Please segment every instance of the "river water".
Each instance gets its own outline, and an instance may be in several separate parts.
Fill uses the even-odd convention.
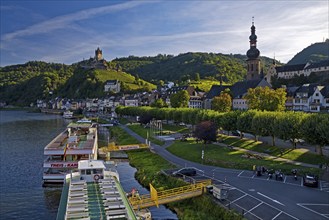
[[[49,220],[56,219],[57,211],[61,194],[61,188],[46,188],[42,187],[43,159],[44,161],[43,149],[51,140],[64,130],[69,121],[65,120],[60,116],[37,113],[29,113],[22,111],[0,111],[0,219],[18,219]],[[133,187],[138,189],[141,194],[147,193],[146,189],[141,187],[134,177],[135,169],[129,166],[129,162],[118,163],[118,169],[123,187],[126,191],[130,191]],[[162,205],[159,209],[155,208],[150,208],[153,219],[177,219],[176,215]]]

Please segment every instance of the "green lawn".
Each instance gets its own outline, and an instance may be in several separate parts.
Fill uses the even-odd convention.
[[[147,132],[149,135],[149,140],[153,143],[157,144],[158,145],[162,145],[166,142],[157,139],[151,136],[150,134],[150,130],[149,128],[145,128],[141,125],[129,125],[129,128],[136,133],[142,137],[146,139],[147,137]]]
[[[111,141],[113,141],[117,143],[119,145],[123,145],[134,144],[141,143],[133,137],[131,136],[125,131],[121,128],[117,126],[115,126],[110,128],[111,136]]]
[[[168,124],[163,124],[163,130],[164,132],[167,131],[182,133],[188,133],[191,131],[185,126],[174,125]]]
[[[126,118],[120,117],[119,120],[120,123],[124,125],[128,124],[129,123],[131,122]]]
[[[229,145],[255,151],[257,152],[271,154],[269,155],[280,157],[291,160],[312,164],[318,165],[321,164],[329,163],[329,158],[325,156],[323,156],[308,152],[307,150],[303,149],[282,148],[275,146],[268,145],[261,142],[257,142],[253,140],[247,139],[241,139],[237,137],[228,136],[224,135],[221,135],[220,138],[222,141],[222,143]]]
[[[200,163],[222,167],[237,169],[243,169],[252,170],[253,165],[262,166],[273,169],[280,169],[286,173],[290,173],[291,169],[296,168],[302,171],[318,172],[320,169],[315,169],[302,167],[289,164],[282,162],[273,161],[268,159],[252,159],[244,157],[245,153],[241,151],[238,151],[212,144],[199,144],[192,140],[187,141],[189,142],[183,142],[177,141],[171,146],[167,148],[169,152],[174,154],[179,157],[192,161]],[[204,149],[204,161],[202,161],[201,156],[202,149]]]
[[[188,84],[195,87],[196,88],[198,87],[200,89],[206,92],[207,92],[211,89],[212,85],[220,85],[220,81],[217,81],[205,79],[201,79],[200,81],[192,81]],[[224,83],[223,85],[229,85]]]

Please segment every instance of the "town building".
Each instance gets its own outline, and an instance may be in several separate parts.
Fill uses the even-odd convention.
[[[301,86],[296,90],[294,94],[293,105],[293,110],[295,111],[316,112],[324,111],[329,112],[329,85],[323,86],[321,86],[315,83],[311,83],[313,84],[305,84]]]
[[[120,91],[120,82],[117,80],[110,80],[106,81],[106,82],[104,86],[104,91],[106,92],[119,93]]]
[[[320,74],[325,74],[329,75],[329,60],[323,60],[323,61],[311,63],[311,62],[304,64],[288,65],[280,66],[276,66],[273,72],[270,72],[271,76],[276,76],[277,78],[290,79],[297,76],[310,76],[311,73]]]

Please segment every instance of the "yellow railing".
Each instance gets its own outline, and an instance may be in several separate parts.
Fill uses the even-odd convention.
[[[211,180],[203,180],[205,181],[200,181],[194,184],[184,186],[176,188],[161,191],[157,191],[150,183],[150,194],[143,195],[137,196],[135,195],[129,198],[129,200],[134,209],[145,208],[153,206],[157,206],[157,208],[160,204],[164,204],[167,203],[197,196],[201,195],[205,190],[206,186],[211,184]]]

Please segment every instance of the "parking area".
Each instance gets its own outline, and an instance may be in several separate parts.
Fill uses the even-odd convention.
[[[228,209],[232,209],[241,214],[248,220],[292,220],[299,219],[264,201],[268,200],[263,200],[253,196],[251,192],[246,192],[227,184],[225,179],[221,180],[214,178],[214,176],[208,176],[201,172],[197,172],[196,176],[181,176],[185,181],[191,183],[200,180],[208,179],[212,179],[212,184],[224,188],[228,191],[226,199],[214,199],[217,203],[228,208]],[[296,185],[296,187],[304,187],[303,182],[301,177],[297,177],[297,181],[293,176],[283,176],[283,180],[276,180],[274,174],[272,178],[270,178],[266,175],[259,176],[255,175],[253,171],[243,171],[236,175],[240,178],[247,178],[252,179],[256,178],[262,181],[277,181],[283,184],[287,184]],[[314,213],[321,219],[329,219],[329,204],[319,204],[301,203],[296,204],[304,209]],[[329,183],[325,181],[320,181],[319,184],[318,190],[329,192]],[[174,170],[169,170],[163,172],[170,176],[174,172],[178,169]],[[257,192],[258,195],[262,193]],[[248,190],[252,191],[253,189]]]
[[[273,175],[271,179],[266,173],[260,176],[258,176],[252,171],[243,171],[237,175],[239,176],[237,177],[243,178],[256,179],[266,181],[273,181],[280,182],[284,184],[289,184],[304,187],[303,184],[303,179],[301,176],[297,176],[297,179],[293,178],[295,177],[291,175],[284,175],[282,180],[276,179],[275,175]],[[320,179],[318,189],[322,191],[329,192],[329,182],[321,180]]]

